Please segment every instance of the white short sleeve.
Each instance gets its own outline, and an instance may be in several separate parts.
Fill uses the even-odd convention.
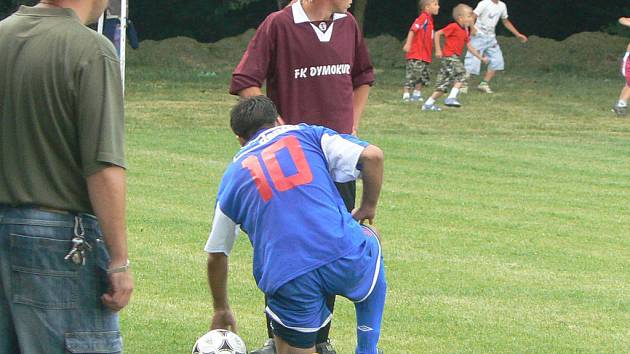
[[[361,154],[365,147],[361,145],[345,139],[339,135],[335,135],[323,134],[321,140],[321,145],[325,156],[329,166],[329,172],[332,178],[335,182],[342,183],[348,182],[357,179],[361,172],[356,168]]]
[[[224,253],[227,257],[232,249],[238,233],[238,228],[237,224],[221,211],[219,203],[217,203],[213,221],[212,229],[205,247],[205,251],[208,253]]]
[[[502,2],[503,6],[503,10],[501,15],[501,19],[505,20],[506,18],[507,20],[508,16],[507,6],[503,3]]]

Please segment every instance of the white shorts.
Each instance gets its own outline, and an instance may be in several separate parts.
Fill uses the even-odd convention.
[[[481,55],[489,58],[488,70],[499,71],[504,70],[504,58],[500,47],[495,36],[485,36],[479,34],[471,38],[471,46],[475,48]],[[481,61],[468,51],[465,57],[464,65],[468,73],[476,75],[479,75],[481,68]]]

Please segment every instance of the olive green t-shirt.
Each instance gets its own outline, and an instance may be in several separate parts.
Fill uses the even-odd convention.
[[[124,166],[124,114],[122,86],[118,59],[114,47],[105,37],[82,25],[73,10],[58,8],[34,8],[22,6],[17,12],[0,23],[0,204],[19,205],[32,205],[81,212],[92,212],[85,178],[111,165]]]

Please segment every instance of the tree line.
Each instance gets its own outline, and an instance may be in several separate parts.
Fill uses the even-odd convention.
[[[256,28],[269,13],[285,6],[289,0],[191,0],[181,1],[129,0],[130,15],[136,26],[142,39],[160,39],[177,36],[191,37],[203,42],[212,42],[223,38],[239,34],[250,28]],[[511,20],[523,33],[557,39],[563,39],[576,32],[605,30],[613,33],[622,32],[616,21],[619,16],[630,16],[630,2],[618,0],[580,1],[570,0],[502,0],[507,4]],[[354,0],[351,11],[361,22],[366,36],[370,37],[387,34],[401,38],[405,37],[411,23],[418,14],[418,0]],[[457,3],[465,3],[474,7],[479,0],[440,0],[440,13],[436,18],[436,27],[440,28],[451,20],[451,10]],[[12,13],[20,4],[34,4],[38,0],[0,0],[0,18]]]

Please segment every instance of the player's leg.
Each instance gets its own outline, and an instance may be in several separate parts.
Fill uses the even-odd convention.
[[[618,116],[623,116],[627,115],[628,104],[627,103],[630,98],[630,45],[629,45],[623,59],[621,68],[621,72],[624,77],[626,81],[626,85],[624,87],[621,91],[618,102],[614,105],[612,111]]]
[[[346,297],[355,303],[357,319],[357,354],[376,354],[378,341],[380,336],[381,323],[385,301],[386,287],[383,259],[378,235],[372,227],[362,226],[362,230],[366,237],[364,242],[359,245],[356,250],[346,256],[318,269],[326,292],[336,293]]]
[[[408,60],[406,61],[405,72],[405,79],[403,85],[403,102],[409,102],[411,99],[411,91],[414,85],[413,72],[413,65],[412,60]]]
[[[309,348],[302,348],[294,347],[284,340],[279,336],[274,337],[275,343],[277,349],[276,350],[278,354],[313,354],[315,351],[315,347],[313,346]]]
[[[377,345],[380,337],[382,320],[384,310],[386,294],[386,284],[384,270],[381,262],[380,273],[374,288],[369,296],[362,302],[355,303],[356,316],[357,322],[357,343],[356,354],[378,354]]]
[[[436,89],[432,95],[427,99],[422,107],[422,111],[441,111],[441,108],[436,104],[436,100],[441,97],[444,93],[448,92],[448,89],[451,84],[451,69],[450,58],[442,58],[440,70],[437,77],[436,85]]]
[[[335,183],[338,191],[343,200],[347,210],[350,212],[355,208],[356,200],[356,184],[355,180],[350,182],[342,183]],[[336,352],[329,342],[329,337],[332,321],[329,321],[325,326],[318,331],[316,343],[317,343],[317,352],[320,354],[335,354]],[[327,297],[326,301],[326,305],[331,314],[334,312],[335,296],[333,295]]]
[[[460,60],[457,59],[452,61],[451,66],[452,64],[451,71],[452,79],[454,82],[453,87],[450,92],[448,97],[444,101],[445,105],[451,107],[461,107],[461,104],[458,100],[458,96],[461,88],[466,79],[466,71],[464,66]]]
[[[464,63],[466,70],[470,75],[479,75],[481,71],[481,61],[470,52],[468,51],[465,56]],[[482,36],[478,35],[471,38],[470,43],[478,52],[482,53],[484,41]]]
[[[269,296],[266,311],[271,319],[277,353],[305,353],[312,354],[316,349],[317,332],[329,322],[332,315],[326,304],[326,294],[322,288],[320,274],[315,270],[290,281],[279,288],[273,295]]]
[[[495,76],[497,72],[504,70],[504,58],[500,47],[495,38],[489,45],[485,52],[485,56],[489,58],[488,68],[485,74],[483,79],[477,88],[484,93],[494,93],[490,87],[490,82]]]

